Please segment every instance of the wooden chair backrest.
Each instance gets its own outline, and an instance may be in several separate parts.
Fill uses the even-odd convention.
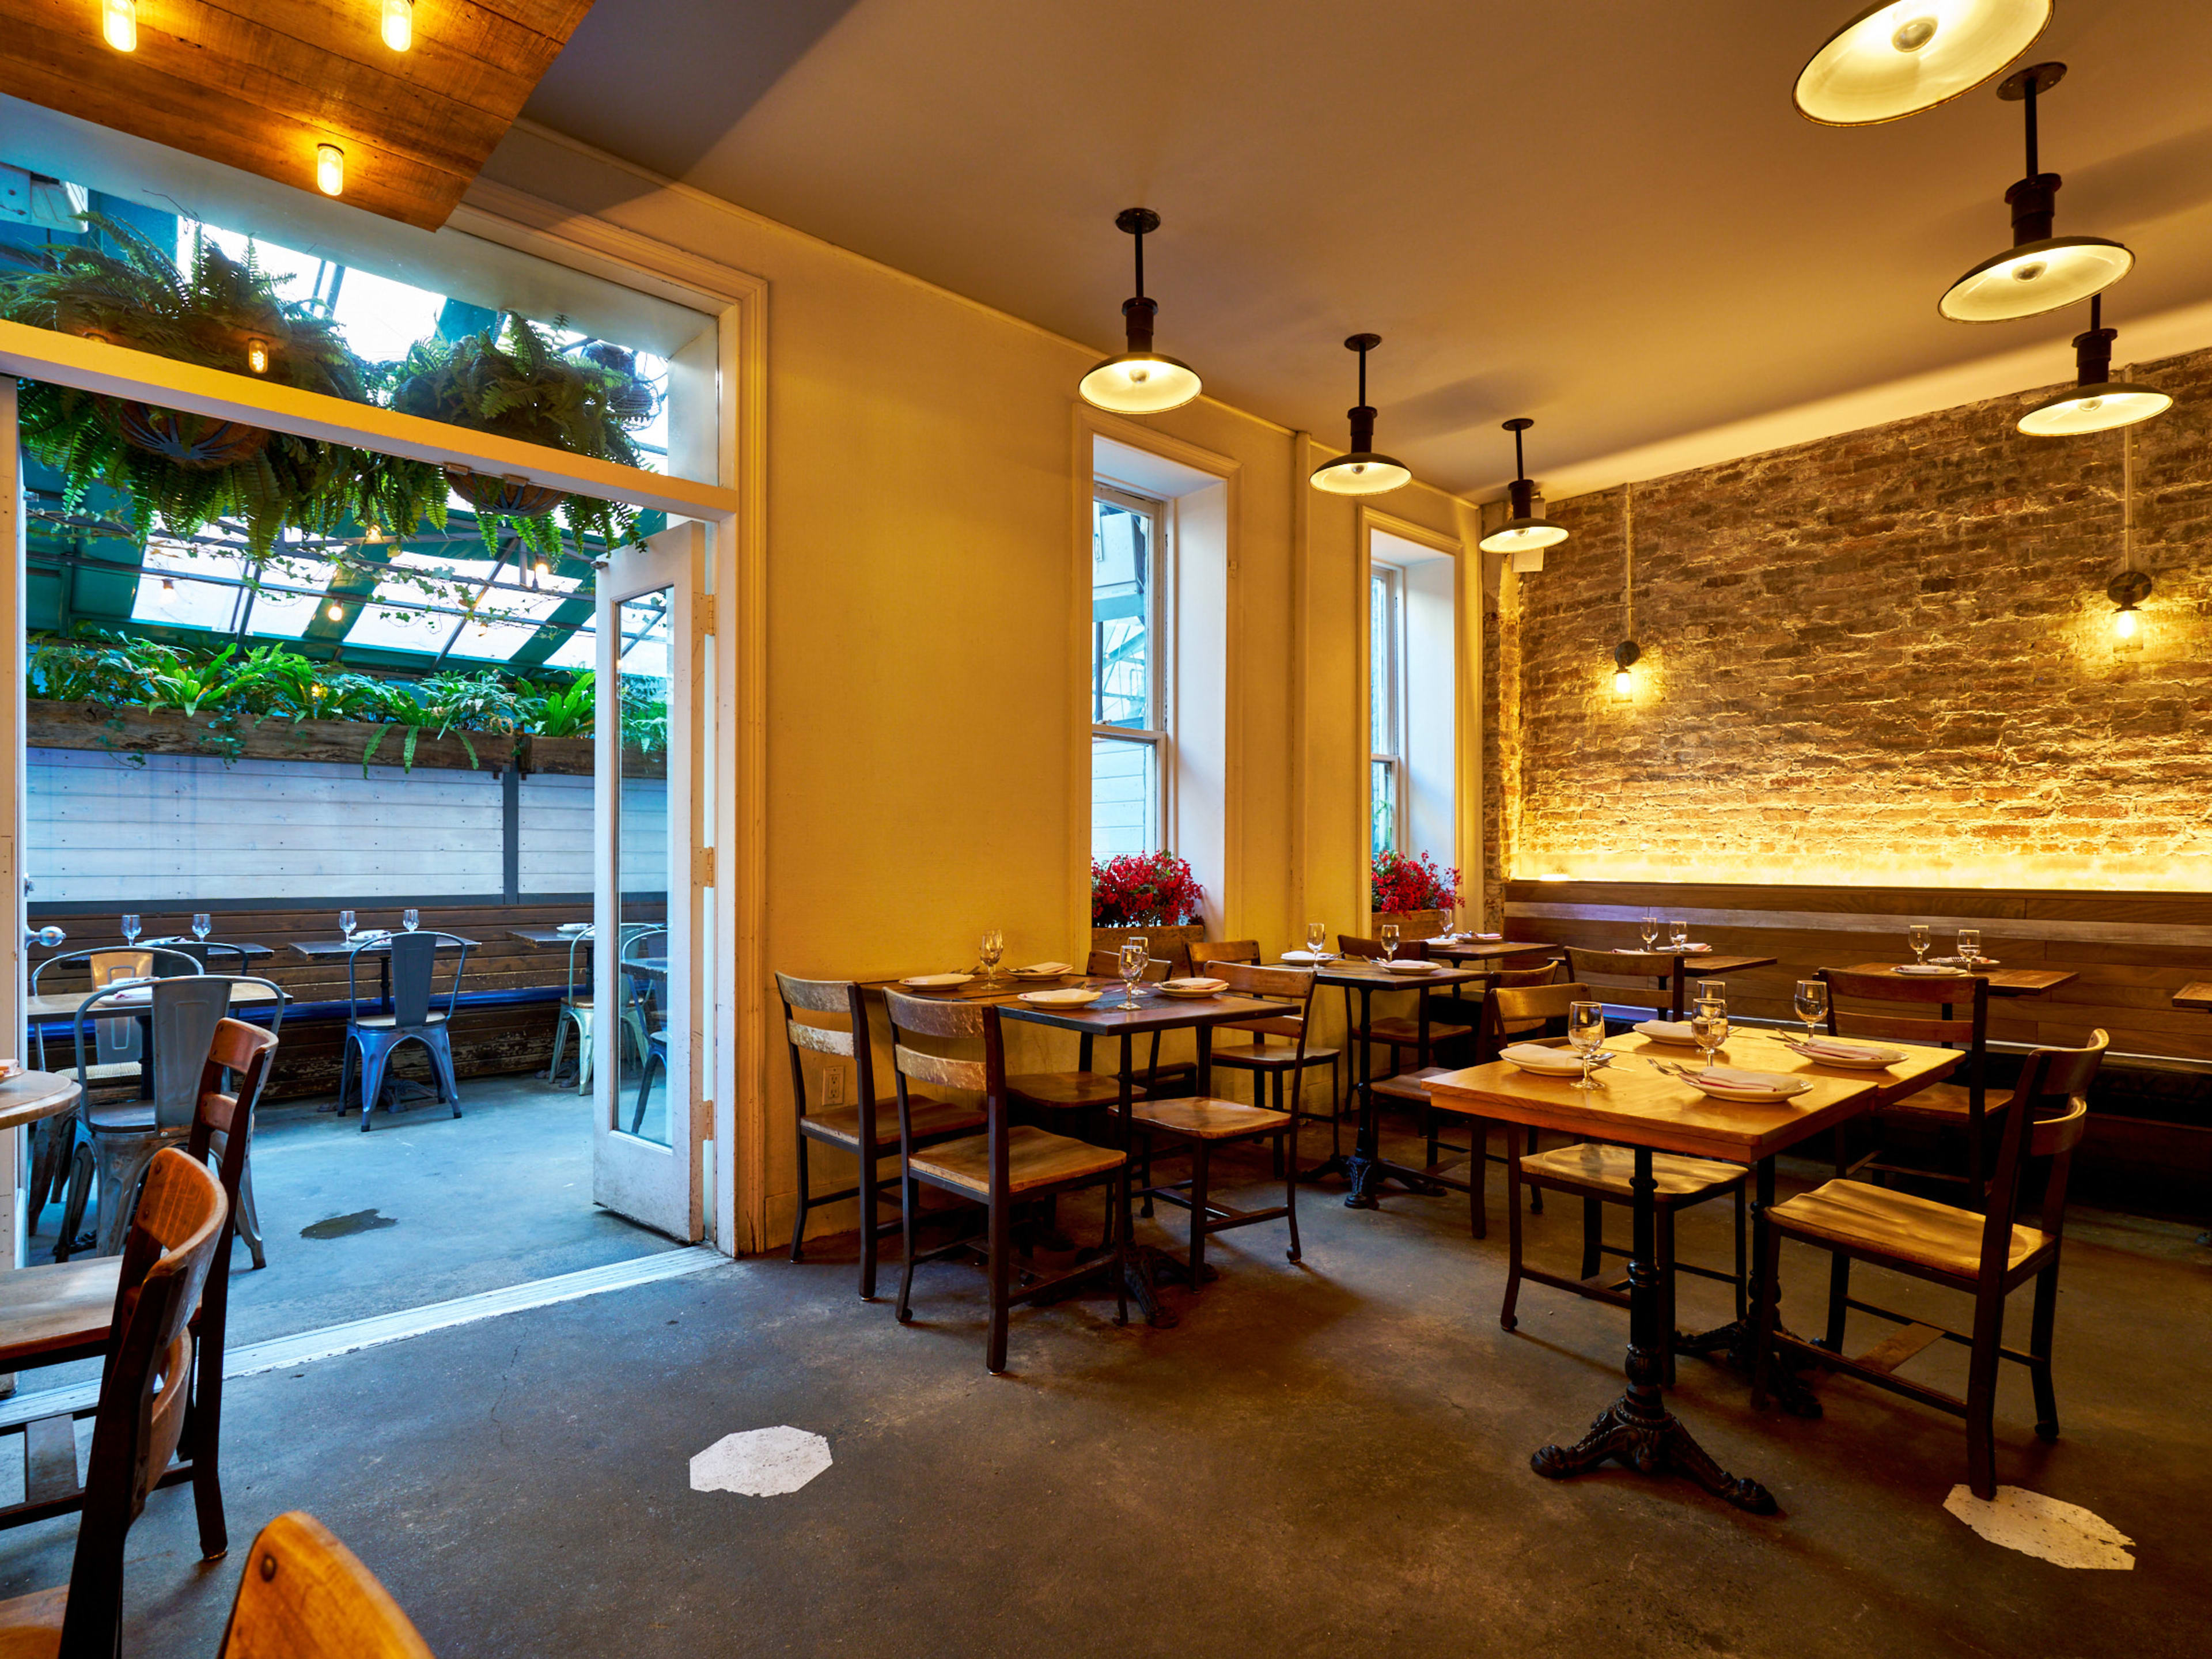
[[[908,1079],[983,1093],[995,1101],[1004,1093],[1003,1052],[997,1008],[984,1003],[945,1001],[914,997],[892,989],[886,991],[899,1095],[903,1103]],[[979,1061],[933,1054],[908,1047],[902,1038],[908,1033],[951,1039],[981,1040],[986,1057]]]
[[[1569,1006],[1574,1002],[1598,1000],[1589,986],[1577,982],[1493,988],[1484,999],[1482,1038],[1477,1054],[1484,1062],[1495,1058],[1498,1049],[1507,1043],[1505,1026],[1541,1021],[1542,1028],[1535,1036],[1564,1036]],[[1530,1034],[1518,1033],[1516,1041]]]
[[[1389,960],[1392,953],[1378,941],[1350,935],[1339,934],[1340,955],[1370,960]],[[1427,940],[1401,939],[1396,950],[1397,960],[1427,960],[1430,955]]]
[[[2031,1052],[2024,1064],[2005,1115],[1986,1206],[1983,1247],[1984,1273],[2002,1272],[2007,1262],[2011,1228],[2020,1209],[2029,1164],[2048,1161],[2051,1170],[2043,1189],[2036,1224],[2055,1237],[2063,1234],[2065,1195],[2072,1154],[2086,1132],[2087,1095],[2109,1045],[2107,1032],[2097,1029],[2087,1045],[2080,1048],[2039,1048]]]
[[[1559,965],[1558,959],[1552,959],[1537,967],[1499,969],[1491,975],[1492,988],[1512,989],[1548,985],[1556,979]]]
[[[1186,948],[1194,975],[1200,973],[1213,963],[1258,963],[1261,959],[1261,944],[1255,939],[1215,942],[1194,942]]]
[[[1214,963],[1211,976],[1223,981],[1231,990],[1239,994],[1299,1004],[1299,1014],[1308,1012],[1318,975],[1313,969],[1275,967],[1232,962]]]
[[[1094,951],[1088,954],[1086,969],[1088,976],[1116,979],[1120,978],[1120,964],[1118,952]],[[1169,959],[1149,957],[1139,982],[1158,983],[1169,978],[1174,963]]]
[[[254,1539],[217,1659],[434,1659],[431,1651],[398,1604],[369,1571],[319,1521],[296,1510],[277,1516]]]
[[[101,1656],[119,1651],[125,1536],[181,1443],[190,1396],[193,1342],[188,1328],[228,1222],[230,1206],[216,1176],[185,1152],[169,1146],[155,1153],[121,1256],[111,1340],[102,1377],[59,1653]]]
[[[794,1017],[797,1011],[850,1018],[850,983],[847,981],[801,980],[779,971],[775,975],[785,1008],[787,1044],[794,1050],[805,1049],[835,1057],[854,1057],[854,1034],[849,1024],[842,1028],[805,1024]]]
[[[1567,948],[1570,977],[1576,981],[1601,988],[1605,994],[1603,1000],[1618,1004],[1662,1010],[1671,1009],[1672,979],[1677,969],[1676,958],[1664,953],[1639,951],[1619,952],[1571,946]]]
[[[1549,946],[1493,959],[1495,969],[1500,973],[1515,973],[1542,969],[1554,973],[1568,958],[1560,948]]]
[[[1989,981],[1982,977],[1906,976],[1858,974],[1823,968],[1817,975],[1829,987],[1828,1030],[1832,1035],[1864,1036],[1932,1044],[1968,1043],[1978,1060],[1985,1048]],[[1895,1014],[1838,1008],[1843,999],[1904,1006],[1914,1009],[1966,1005],[1972,1012],[1965,1018],[1917,1013]]]

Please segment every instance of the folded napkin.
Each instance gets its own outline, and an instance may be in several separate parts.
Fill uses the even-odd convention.
[[[1501,933],[1477,933],[1468,936],[1478,942],[1502,942],[1504,937]]]
[[[1882,1046],[1852,1042],[1824,1037],[1816,1037],[1808,1041],[1794,1042],[1790,1045],[1798,1052],[1816,1057],[1825,1055],[1850,1060],[1872,1060],[1893,1054],[1897,1051]]]
[[[1018,973],[1042,976],[1069,974],[1074,971],[1072,964],[1058,962],[1043,962],[1010,970]]]
[[[1893,971],[1901,975],[1929,976],[1961,976],[1961,970],[1956,967],[1938,965],[1931,963],[1899,964]]]
[[[1687,1042],[1693,1040],[1696,1034],[1693,1022],[1688,1020],[1673,1021],[1655,1019],[1640,1023],[1635,1029],[1641,1033],[1656,1037]]]
[[[1696,1076],[1696,1081],[1750,1091],[1765,1092],[1795,1088],[1801,1079],[1787,1074],[1771,1073],[1721,1066],[1709,1066]]]
[[[1582,1067],[1582,1057],[1571,1048],[1562,1048],[1529,1043],[1515,1043],[1499,1049],[1499,1058],[1531,1070],[1579,1073]],[[1593,1067],[1610,1060],[1611,1054],[1601,1052],[1592,1058]]]
[[[1226,988],[1227,981],[1211,977],[1188,977],[1170,980],[1163,982],[1166,988],[1188,991],[1217,991]]]
[[[1960,968],[1987,969],[2000,965],[1995,959],[1978,956],[1971,960],[1955,956],[1944,956],[1926,958],[1927,965]]]
[[[1410,975],[1433,972],[1438,964],[1425,959],[1413,958],[1390,959],[1382,963],[1387,971]]]
[[[1082,988],[1066,988],[1058,989],[1023,994],[1022,1000],[1037,1005],[1084,1005],[1098,1000],[1099,993]]]

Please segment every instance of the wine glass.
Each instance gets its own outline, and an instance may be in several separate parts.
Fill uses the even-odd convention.
[[[1317,957],[1324,957],[1327,937],[1326,924],[1318,921],[1307,924],[1305,935],[1307,950]]]
[[[338,924],[343,936],[349,945],[357,925],[356,913],[350,909],[342,909],[338,914]]]
[[[412,933],[419,929],[420,921],[419,910],[410,908],[403,911],[403,927],[408,933]]]
[[[1814,1040],[1814,1023],[1825,1018],[1828,1010],[1828,988],[1824,981],[1805,980],[1796,982],[1794,1005],[1798,1018],[1805,1023],[1808,1043]]]
[[[1400,936],[1400,925],[1394,922],[1387,922],[1381,925],[1378,930],[1379,941],[1384,951],[1386,959],[1395,959],[1397,953]]]
[[[1978,929],[1961,928],[1957,933],[1957,953],[1961,966],[1972,969],[1980,958],[1980,933]]]
[[[1125,1001],[1121,1006],[1125,1009],[1134,1009],[1139,1006],[1134,996],[1135,987],[1140,981],[1149,961],[1149,945],[1147,939],[1134,937],[1124,940],[1118,960],[1118,971],[1125,987]]]
[[[134,945],[142,931],[140,916],[136,914],[125,914],[120,918],[120,931],[127,945]]]
[[[1641,918],[1640,931],[1643,942],[1647,952],[1655,946],[1661,931],[1661,920],[1656,913],[1647,913]]]
[[[1680,951],[1688,944],[1690,932],[1686,920],[1669,920],[1668,927],[1670,943],[1674,950]]]
[[[1912,924],[1908,930],[1908,940],[1915,953],[1917,966],[1924,964],[1925,956],[1931,941],[1931,929],[1926,924]]]
[[[994,982],[997,977],[996,969],[1004,950],[1004,937],[1002,930],[991,928],[983,931],[980,944],[980,953],[987,982]]]
[[[211,917],[210,913],[194,913],[191,918],[191,930],[196,940],[204,941],[211,931]]]
[[[1578,1001],[1569,1004],[1567,1032],[1571,1045],[1583,1061],[1582,1077],[1572,1086],[1584,1091],[1594,1087],[1589,1077],[1591,1064],[1601,1049],[1605,1036],[1604,1004],[1595,1001]]]
[[[1703,1056],[1704,1068],[1710,1069],[1715,1054],[1726,1044],[1729,1030],[1726,1001],[1719,998],[1700,999],[1693,1006],[1692,1035]]]
[[[1726,991],[1725,980],[1705,979],[1695,981],[1692,1001],[1721,1000],[1725,1000]]]

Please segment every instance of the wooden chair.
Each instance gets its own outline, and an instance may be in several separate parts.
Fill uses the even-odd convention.
[[[1281,1218],[1288,1223],[1288,1260],[1302,1257],[1294,1206],[1297,1178],[1296,1143],[1310,1005],[1316,977],[1313,969],[1217,962],[1212,970],[1235,994],[1280,1001],[1288,1006],[1285,1017],[1294,1026],[1291,1109],[1280,1109],[1283,1072],[1274,1073],[1276,1109],[1210,1097],[1146,1101],[1133,1109],[1133,1121],[1144,1137],[1145,1197],[1181,1206],[1191,1215],[1186,1259],[1189,1285],[1195,1290],[1203,1278],[1206,1240],[1215,1232]],[[1272,1141],[1275,1173],[1285,1182],[1283,1205],[1250,1211],[1233,1210],[1211,1198],[1211,1155],[1218,1146],[1263,1139]],[[1150,1178],[1153,1137],[1164,1137],[1191,1153],[1192,1175],[1185,1181],[1154,1186]]]
[[[111,1352],[129,1252],[0,1273],[0,1370],[21,1371],[100,1357]],[[228,1018],[218,1024],[206,1051],[193,1122],[183,1154],[203,1167],[212,1158],[227,1205],[247,1182],[253,1114],[278,1047],[275,1032]],[[204,1555],[214,1559],[228,1547],[218,1472],[228,1284],[234,1227],[220,1241],[191,1325],[197,1345],[190,1406],[179,1462],[160,1474],[159,1485],[192,1484]],[[25,1501],[0,1510],[0,1528],[26,1524],[79,1507],[71,1462],[68,1486],[51,1479],[43,1491],[28,1480]],[[27,1454],[73,1444],[70,1415],[61,1415],[28,1425]]]
[[[876,1097],[872,1046],[866,993],[856,982],[805,981],[779,972],[775,975],[784,1009],[794,1102],[798,1201],[789,1259],[801,1261],[806,1218],[812,1209],[859,1197],[861,1214],[859,1294],[865,1300],[875,1296],[879,1240],[897,1231],[898,1222],[878,1222],[877,1206],[883,1187],[896,1184],[897,1176],[878,1176],[878,1158],[896,1152],[900,1134],[896,1100]],[[975,1131],[985,1122],[982,1112],[972,1107],[915,1096],[910,1098],[915,1145],[924,1146]],[[855,1072],[855,1102],[810,1109],[801,1057],[803,1050],[853,1061]],[[856,1184],[829,1194],[811,1192],[808,1145],[812,1139],[858,1159]],[[805,1023],[796,1017],[799,1012],[845,1019],[843,1028]]]
[[[1306,1119],[1322,1115],[1302,1110],[1302,1070],[1327,1062],[1331,1073],[1329,1121],[1334,1142],[1340,1119],[1340,1048],[1311,1046],[1306,1041],[1310,998],[1307,998],[1303,1011],[1217,1028],[1211,1052],[1212,1064],[1253,1073],[1255,1105],[1271,1079],[1275,1111],[1284,1110],[1284,1076],[1291,1071],[1300,1073],[1300,1087],[1293,1090],[1292,1114]],[[1259,965],[1262,953],[1257,939],[1193,944],[1188,948],[1194,975],[1210,975],[1221,964]],[[1249,1042],[1223,1042],[1233,1034],[1251,1036]]]
[[[990,1306],[986,1369],[995,1374],[1006,1370],[1010,1308],[1101,1273],[1110,1275],[1116,1299],[1116,1323],[1127,1323],[1126,1267],[1129,1219],[1127,1153],[1012,1121],[998,1009],[989,1005],[926,1000],[889,989],[886,993],[892,1039],[900,1140],[903,1262],[896,1317],[910,1322],[912,1278],[918,1262],[976,1248],[965,1237],[918,1255],[915,1239],[919,1196],[915,1183],[923,1183],[986,1210],[986,1260]],[[1024,1285],[1014,1287],[1013,1211],[1079,1188],[1108,1186],[1108,1249],[1070,1270],[1054,1273],[1033,1261],[1023,1265]],[[921,1147],[915,1142],[915,1099],[908,1079],[982,1094],[986,1132]],[[908,1035],[981,1042],[982,1060],[959,1059],[915,1049],[906,1042]]]
[[[1632,1205],[1633,1150],[1586,1141],[1539,1152],[1532,1130],[1526,1153],[1508,1158],[1509,1266],[1500,1316],[1504,1329],[1516,1329],[1518,1290],[1524,1279],[1626,1309],[1630,1305],[1625,1284],[1601,1281],[1605,1256],[1631,1257],[1632,1252],[1603,1242],[1604,1205]],[[1674,1379],[1674,1278],[1678,1270],[1734,1285],[1736,1318],[1744,1318],[1747,1255],[1746,1167],[1722,1162],[1661,1152],[1653,1154],[1657,1261],[1662,1289],[1665,1378]],[[1570,1004],[1599,1000],[1590,987],[1576,984],[1498,988],[1490,1000],[1485,1036],[1486,1060],[1512,1041],[1563,1042]],[[1532,1188],[1531,1211],[1541,1213],[1534,1194],[1548,1189],[1582,1198],[1583,1209],[1583,1252],[1579,1278],[1571,1279],[1525,1265],[1519,1195],[1523,1186]],[[1735,1267],[1732,1273],[1676,1261],[1674,1218],[1680,1211],[1725,1194],[1735,1197]]]
[[[1401,1053],[1409,1048],[1414,1051],[1416,1066],[1429,1066],[1433,1049],[1470,1036],[1472,1027],[1432,1019],[1427,994],[1424,993],[1417,1016],[1389,1015],[1372,1018],[1366,1026],[1359,1024],[1355,992],[1346,988],[1347,1044],[1364,1043],[1389,1048],[1389,1073],[1395,1076],[1401,1071]],[[1340,953],[1345,957],[1378,961],[1389,959],[1390,953],[1378,942],[1348,935],[1339,935]],[[1425,941],[1402,941],[1396,952],[1401,960],[1428,959],[1428,949]]]
[[[1103,1109],[1118,1104],[1121,1081],[1118,1073],[1101,1073],[1093,1069],[1095,1039],[1090,1033],[1078,1036],[1078,1068],[1072,1072],[1017,1073],[1006,1079],[1010,1098],[1017,1107],[1050,1119],[1076,1114],[1096,1120]],[[1152,1034],[1149,1062],[1143,1082],[1133,1082],[1133,1098],[1142,1098],[1163,1080],[1194,1076],[1194,1069],[1187,1064],[1160,1066],[1160,1034]],[[1119,978],[1119,961],[1116,953],[1093,951],[1088,957],[1086,972],[1091,977]],[[1159,958],[1148,958],[1140,982],[1158,983],[1170,976],[1171,963]]]
[[[1995,1498],[1993,1405],[1999,1359],[2011,1359],[2028,1367],[2035,1395],[2038,1437],[2052,1441],[2058,1432],[2051,1359],[2065,1196],[2072,1153],[2086,1130],[2087,1096],[2109,1041],[2101,1029],[2082,1049],[2039,1048],[2031,1053],[2005,1109],[1984,1213],[1841,1177],[1766,1209],[1761,1266],[1764,1285],[1775,1286],[1780,1243],[1785,1237],[1832,1253],[1827,1327],[1824,1341],[1813,1344],[1779,1330],[1777,1297],[1766,1294],[1758,1315],[1754,1403],[1763,1401],[1777,1345],[1869,1382],[1965,1417],[1969,1484],[1978,1498]],[[1973,1328],[1964,1334],[1850,1297],[1848,1268],[1854,1259],[1974,1296]],[[1963,1399],[1895,1374],[1898,1367],[1939,1340],[1970,1348],[1967,1393]],[[1847,1310],[1856,1309],[1902,1328],[1878,1346],[1854,1358],[1842,1356]],[[2028,1347],[2023,1352],[2003,1346],[2002,1326],[2008,1294],[2032,1279],[2036,1285]],[[2030,1164],[2048,1164],[2040,1205],[2032,1225],[2017,1222]]]
[[[1674,978],[1678,970],[1678,957],[1662,952],[1598,951],[1570,945],[1567,950],[1569,979],[1592,988],[1593,999],[1611,1005],[1652,1010],[1660,1018],[1670,1018],[1674,1006]]]
[[[87,1480],[78,1491],[74,1436],[64,1419],[60,1436],[38,1438],[38,1424],[27,1428],[27,1486],[56,1501],[52,1513],[82,1509],[70,1584],[0,1602],[0,1655],[56,1655],[60,1659],[113,1659],[120,1650],[125,1537],[185,1435],[195,1347],[188,1327],[228,1226],[228,1204],[217,1179],[184,1152],[170,1147],[155,1157],[123,1258],[114,1310],[115,1334],[101,1382]]]
[[[1829,988],[1828,1030],[1831,1034],[1934,1045],[1965,1044],[1967,1056],[1960,1070],[1964,1083],[1932,1083],[1899,1100],[1878,1106],[1869,1115],[1878,1137],[1875,1150],[1852,1159],[1844,1154],[1842,1132],[1838,1132],[1838,1173],[1850,1176],[1866,1170],[1966,1184],[1976,1206],[1981,1203],[1990,1126],[1984,1110],[1988,980],[1856,974],[1822,969],[1818,975]],[[1885,1131],[1894,1128],[1944,1139],[1965,1138],[1966,1173],[1889,1160]],[[1908,1008],[1911,1012],[1875,1012],[1839,1007],[1842,999]],[[1952,1010],[1963,1001],[1971,1012],[1964,1018],[1955,1017]]]
[[[277,1516],[255,1537],[216,1659],[434,1659],[431,1651],[400,1607],[368,1570],[319,1521],[297,1510]]]

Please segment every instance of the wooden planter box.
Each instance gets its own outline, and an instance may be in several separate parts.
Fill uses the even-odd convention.
[[[1152,957],[1170,960],[1175,975],[1188,975],[1191,970],[1188,945],[1205,941],[1206,931],[1202,923],[1175,927],[1092,927],[1091,950],[1118,953],[1125,939],[1139,936],[1147,939]]]
[[[1379,940],[1381,926],[1386,922],[1395,922],[1399,927],[1401,942],[1431,938],[1450,931],[1450,912],[1431,909],[1401,913],[1370,913],[1370,930],[1367,937]]]

